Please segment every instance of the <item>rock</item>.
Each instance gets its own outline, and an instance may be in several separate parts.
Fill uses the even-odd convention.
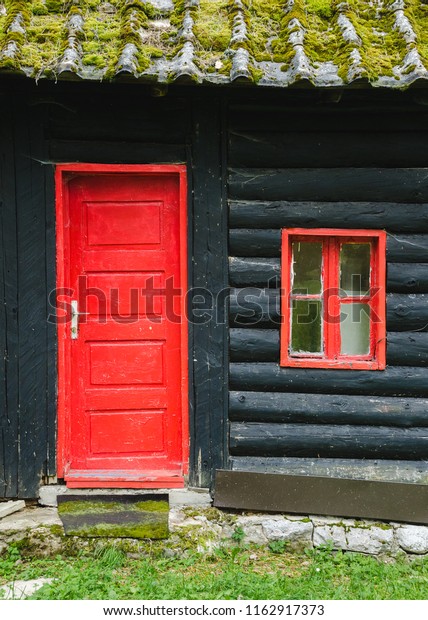
[[[396,530],[396,536],[399,546],[406,551],[411,553],[420,554],[428,553],[428,527],[424,526],[410,525],[403,525]]]
[[[276,541],[280,540],[287,541],[291,543],[311,544],[312,542],[313,526],[311,522],[305,521],[292,521],[283,518],[281,519],[270,519],[264,520],[262,526],[264,534],[269,541]]]
[[[0,596],[7,600],[15,600],[24,599],[30,596],[46,584],[52,583],[55,580],[51,578],[38,578],[40,579],[29,580],[27,581],[19,580],[12,582],[0,587]]]
[[[376,526],[352,527],[348,521],[346,525],[327,525],[315,526],[313,542],[315,547],[332,544],[334,549],[339,549],[377,555],[377,554],[391,552],[394,546],[394,533],[393,529],[384,529]]]
[[[261,525],[253,524],[245,524],[241,526],[244,532],[244,536],[242,542],[244,543],[248,543],[260,545],[267,543],[267,539],[264,534],[263,529]]]
[[[263,516],[253,515],[249,516],[242,516],[238,517],[234,531],[238,528],[242,528],[244,535],[242,542],[244,543],[261,544],[265,544],[268,542],[263,530]]]
[[[313,541],[314,546],[317,547],[331,544],[336,549],[342,549],[346,548],[347,543],[345,535],[345,530],[343,526],[326,524],[324,525],[315,526],[314,530]]]
[[[359,552],[376,555],[380,553],[391,552],[392,550],[394,539],[394,533],[393,529],[385,529],[375,526],[364,528],[358,527],[350,528],[346,535],[347,543],[346,550]]]
[[[19,511],[23,510],[26,506],[25,501],[21,500],[13,501],[14,500],[0,503],[0,519],[1,519]]]

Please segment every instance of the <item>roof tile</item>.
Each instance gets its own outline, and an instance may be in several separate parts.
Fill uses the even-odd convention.
[[[375,86],[403,88],[418,80],[428,80],[428,3],[415,0],[276,0],[71,0],[8,0],[0,6],[0,72],[21,73],[36,79],[70,77],[88,80],[109,80],[122,76],[143,81],[172,82],[178,80],[224,84],[242,80],[264,86],[286,87],[297,82],[306,81],[316,86],[341,86],[364,78]]]

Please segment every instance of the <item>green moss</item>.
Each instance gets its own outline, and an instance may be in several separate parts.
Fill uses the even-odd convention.
[[[74,535],[82,537],[104,537],[146,539],[162,539],[168,537],[168,528],[166,523],[162,523],[128,524],[103,524],[85,527],[68,531],[68,535]]]
[[[187,4],[186,0],[176,0],[174,3],[174,9],[172,13],[170,18],[171,24],[177,28],[177,29],[181,27],[186,9],[186,4]],[[193,7],[189,9],[191,13],[195,14],[196,9],[197,8]]]
[[[119,12],[119,20],[117,37],[119,40],[119,45],[109,54],[108,63],[108,67],[105,76],[110,79],[115,75],[118,61],[126,45],[130,44],[134,44],[137,49],[136,57],[137,67],[137,71],[141,73],[149,67],[151,55],[142,43],[141,32],[145,30],[148,25],[148,20],[153,14],[151,5],[142,2],[135,0],[132,3],[124,4]],[[115,36],[110,40],[115,41]]]
[[[190,525],[182,527],[176,529],[172,538],[173,548],[177,549],[178,548],[184,550],[195,550],[202,547],[207,547],[211,545],[215,539],[215,535],[211,532],[198,525]]]
[[[200,4],[194,14],[194,19],[195,23],[193,31],[198,40],[199,44],[204,50],[217,51],[223,51],[227,49],[231,38],[232,32],[228,12],[228,6],[229,2],[226,0],[200,0]]]
[[[392,525],[388,523],[378,522],[369,522],[369,523],[356,519],[352,527],[344,526],[347,531],[355,528],[360,529],[369,530],[373,528],[376,528],[384,530],[389,530],[394,529]]]
[[[153,512],[163,512],[161,513],[169,512],[169,505],[167,501],[151,500],[146,501],[138,502],[132,505],[138,510]]]
[[[64,12],[65,7],[65,3],[60,0],[46,0],[45,4],[46,8],[49,13],[59,13]]]
[[[263,77],[263,72],[262,70],[250,65],[249,68],[250,76],[254,83],[256,83],[262,79]]]
[[[393,29],[393,17],[391,13],[384,9],[378,13],[375,6],[358,0],[352,5],[352,9],[345,13],[351,22],[361,40],[361,44],[358,48],[361,58],[361,64],[365,67],[366,77],[370,80],[375,80],[381,75],[393,75],[393,67],[401,62],[404,40],[398,31]],[[339,75],[346,80],[350,64],[350,53],[355,45],[346,43],[341,36],[341,45],[334,59],[340,68]]]
[[[82,501],[68,501],[62,502],[58,505],[58,510],[59,514],[99,514],[107,512],[119,512],[125,509],[125,505],[118,502]]]
[[[55,536],[60,536],[61,538],[64,534],[64,531],[62,526],[58,525],[53,525],[49,527],[49,529],[50,533]]]
[[[417,36],[417,48],[424,63],[426,68],[428,68],[428,5],[420,2],[420,0],[407,0],[405,12],[411,22],[414,30]]]
[[[147,501],[123,503],[121,502],[108,501],[104,502],[100,501],[67,501],[59,503],[58,510],[60,514],[97,514],[122,512],[131,510],[145,512],[154,512],[167,513],[169,510],[168,502],[159,500],[147,500]]]
[[[33,15],[47,15],[49,11],[47,7],[46,2],[42,1],[38,2],[34,2],[32,6],[32,11]]]
[[[267,2],[264,0],[252,0],[249,4],[249,8],[251,15],[248,26],[249,47],[252,54],[256,61],[273,60],[273,52],[271,46],[271,40],[279,35],[281,21],[284,15],[284,3],[280,0],[270,0]]]
[[[92,53],[94,54],[87,54],[83,56],[82,60],[82,64],[94,67],[98,69],[102,69],[105,68],[106,64],[104,57],[98,54]]]
[[[6,31],[12,24],[17,16],[22,15],[24,28],[26,27],[30,19],[31,15],[31,3],[24,0],[12,1],[14,0],[9,0],[6,5],[7,14],[4,26]]]
[[[42,71],[46,71],[55,65],[62,50],[62,36],[65,20],[64,16],[35,14],[31,16],[30,22],[27,27],[27,34],[26,39],[21,48],[21,56],[20,60],[24,66],[31,67],[36,75]]]
[[[83,53],[89,54],[103,58],[103,67],[107,67],[110,63],[117,62],[118,47],[118,43],[120,31],[120,17],[116,14],[110,15],[94,12],[87,12],[85,16],[84,27],[84,39],[82,43]],[[99,67],[101,61],[98,59]]]
[[[331,0],[306,0],[306,9],[308,13],[313,14],[323,19],[329,19],[333,16],[334,8],[335,3]]]

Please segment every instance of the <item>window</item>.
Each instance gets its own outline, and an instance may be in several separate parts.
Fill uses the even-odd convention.
[[[281,366],[383,370],[385,366],[386,335],[385,326],[385,311],[386,233],[382,231],[365,230],[299,229],[283,229],[282,234],[282,299]]]

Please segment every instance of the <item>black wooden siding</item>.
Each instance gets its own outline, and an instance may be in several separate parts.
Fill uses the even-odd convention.
[[[267,105],[259,100],[249,105],[235,99],[230,109],[228,156],[230,322],[229,447],[233,467],[244,469],[261,467],[265,471],[275,471],[290,464],[295,468],[299,458],[306,464],[312,459],[339,464],[365,462],[428,459],[428,122],[426,107],[415,103],[415,98],[394,97],[385,105],[381,97],[349,93],[336,103],[298,94],[299,105]],[[284,368],[279,367],[279,333],[280,239],[282,227],[386,229],[387,233],[387,367],[385,371],[360,371]]]
[[[55,287],[55,233],[54,164],[65,162],[124,163],[188,163],[188,190],[189,286],[210,287],[214,294],[227,286],[227,209],[221,207],[225,198],[222,161],[225,135],[221,128],[224,120],[222,99],[193,89],[176,89],[163,98],[153,98],[149,88],[129,85],[52,84],[44,82],[37,86],[25,81],[13,81],[3,91],[0,126],[1,135],[0,320],[0,344],[2,352],[0,371],[0,497],[37,497],[40,482],[56,473],[56,326],[46,320],[53,310],[49,305],[49,294]],[[227,321],[190,324],[189,336],[190,444],[190,485],[210,486],[214,469],[223,467],[226,448],[227,392]]]
[[[3,313],[0,329],[2,337],[2,358],[4,364],[0,378],[3,393],[1,416],[0,468],[0,495],[15,497],[32,497],[35,489],[42,478],[56,473],[54,459],[50,458],[55,452],[56,379],[55,374],[55,327],[47,322],[48,309],[47,292],[55,287],[55,253],[48,257],[48,252],[54,252],[54,217],[53,186],[44,162],[46,158],[43,135],[43,111],[40,106],[28,107],[25,97],[7,98],[3,95],[1,106],[1,215],[3,268],[1,281]],[[25,121],[31,116],[32,123]]]

